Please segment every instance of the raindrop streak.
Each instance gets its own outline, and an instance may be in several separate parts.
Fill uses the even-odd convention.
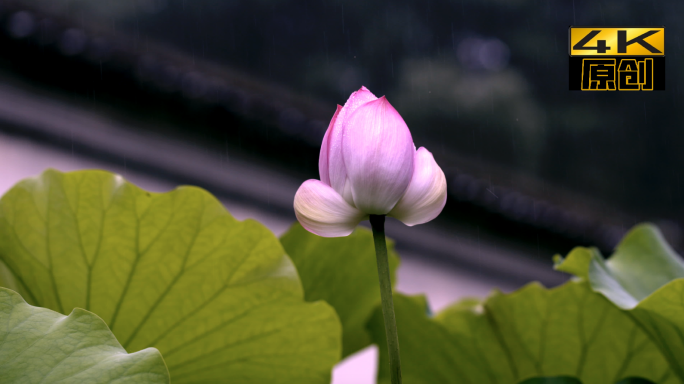
[[[329,65],[328,45],[327,40],[327,36],[325,30],[323,33],[324,40],[324,44],[326,55],[326,65]]]
[[[575,1],[573,0],[572,5],[573,3],[573,25],[576,25],[576,21],[575,6]]]
[[[390,57],[391,71],[391,75],[392,79],[394,77],[394,73],[393,68],[394,70],[393,61],[393,56],[391,53]]]
[[[453,21],[451,24],[451,30],[452,44],[452,48],[455,52],[456,48],[455,43],[455,39],[453,27]]]

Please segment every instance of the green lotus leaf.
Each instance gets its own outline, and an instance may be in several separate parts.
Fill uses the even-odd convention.
[[[535,378],[524,380],[518,384],[582,384],[581,381],[573,377],[565,376],[559,376],[555,377],[551,377]]]
[[[650,224],[641,224],[632,229],[619,244],[611,258],[605,261],[596,249],[577,248],[570,252],[566,258],[557,257],[556,269],[570,273],[587,280],[593,290],[602,294],[636,321],[658,346],[677,376],[684,382],[684,302],[684,262],[668,244],[658,229]]]
[[[571,282],[549,290],[534,282],[511,294],[494,293],[484,302],[472,299],[464,300],[442,311],[434,318],[426,317],[425,300],[421,297],[411,297],[395,294],[395,302],[404,384],[470,383],[475,384],[516,383],[533,378],[564,376],[575,377],[585,384],[599,384],[614,383],[624,378],[636,376],[644,377],[659,383],[675,384],[679,381],[672,375],[667,363],[658,349],[637,324],[603,297],[592,291],[585,282]],[[389,383],[388,359],[381,311],[377,308],[368,325],[380,351],[378,383]]]
[[[641,378],[633,377],[632,378],[628,378],[620,381],[616,384],[655,384],[655,383],[649,380]]]
[[[582,384],[581,381],[573,377],[567,376],[557,376],[559,377],[554,377],[534,378],[526,380],[519,384]],[[620,381],[615,384],[653,384],[652,381],[640,378],[627,378]]]
[[[126,353],[102,319],[90,312],[80,309],[74,309],[68,317],[51,310],[32,306],[26,303],[18,293],[5,288],[0,288],[0,383],[42,384],[55,383],[85,383],[156,384],[169,383],[169,373],[159,351],[153,348],[149,348],[130,354]]]
[[[0,259],[0,287],[6,287],[16,290],[14,291],[19,291],[20,284],[16,280],[14,276],[7,266]]]
[[[15,287],[30,303],[66,313],[77,307],[94,312],[105,321],[126,350],[132,352],[154,347],[162,353],[175,383],[328,383],[332,366],[339,360],[341,346],[341,327],[334,309],[324,302],[306,303],[296,270],[277,239],[268,229],[254,220],[236,221],[215,197],[200,188],[184,187],[162,194],[147,192],[127,182],[120,176],[101,171],[58,172],[49,169],[39,177],[22,181],[0,198],[0,258],[13,277]]]
[[[323,238],[310,233],[297,223],[281,237],[282,244],[296,266],[303,284],[306,301],[324,300],[334,307],[338,314],[343,327],[343,356],[345,357],[371,344],[371,339],[366,329],[366,323],[380,301],[380,294],[374,245],[371,231],[360,226],[350,236],[337,238]],[[388,253],[392,280],[399,263],[398,257],[394,251],[392,242],[388,242]]]

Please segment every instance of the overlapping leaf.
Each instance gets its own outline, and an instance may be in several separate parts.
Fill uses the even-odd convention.
[[[295,223],[290,230],[281,237],[282,244],[296,266],[303,284],[306,301],[324,300],[335,308],[343,326],[343,357],[351,354],[371,344],[371,339],[366,329],[366,324],[375,307],[380,301],[380,296],[374,244],[371,231],[361,227],[356,229],[352,235],[339,238],[325,238],[314,235],[305,230],[301,225]],[[395,271],[399,263],[398,257],[394,251],[392,242],[388,242],[389,261],[393,280]]]
[[[150,348],[129,354],[123,349],[102,319],[87,311],[75,308],[68,317],[51,310],[28,305],[19,294],[5,288],[0,288],[0,383],[42,384],[57,383],[79,383],[106,384],[110,383],[131,384],[169,384],[169,373],[158,350]]]
[[[163,354],[175,383],[229,382],[250,383],[329,383],[331,367],[339,360],[341,331],[336,312],[325,302],[305,303],[296,270],[275,235],[253,220],[241,222],[234,219],[212,195],[198,188],[182,187],[165,194],[148,193],[125,181],[119,176],[99,171],[83,171],[64,174],[50,169],[39,177],[20,182],[0,200],[0,258],[13,277],[10,282],[30,303],[67,313],[77,306],[91,311],[103,318],[128,352],[156,346]]]
[[[672,369],[683,382],[684,378],[684,262],[667,243],[657,228],[649,224],[642,224],[631,230],[620,243],[612,257],[605,261],[596,249],[576,248],[564,259],[558,257],[556,268],[587,280],[593,289],[603,295],[633,318],[659,347],[669,362]]]
[[[423,298],[395,295],[395,299],[404,379],[405,384],[470,383],[474,384],[515,383],[537,377],[569,376],[578,378],[585,384],[601,384],[614,383],[626,377],[639,376],[661,383],[678,383],[658,349],[632,320],[603,297],[595,293],[583,282],[570,282],[560,287],[548,290],[533,283],[512,294],[495,293],[483,303],[473,300],[465,300],[445,310],[433,319],[427,316]],[[379,383],[389,383],[387,354],[381,312],[377,309],[369,324],[373,336],[380,347]]]
[[[577,379],[572,377],[566,376],[561,376],[559,377],[552,377],[534,378],[525,380],[518,384],[583,384]]]
[[[567,376],[561,376],[555,377],[534,378],[526,380],[519,384],[582,384],[581,381],[573,377]],[[655,384],[649,380],[644,379],[640,378],[627,378],[619,381],[617,384]]]

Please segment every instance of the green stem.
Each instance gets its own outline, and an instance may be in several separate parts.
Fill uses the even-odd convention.
[[[370,221],[372,229],[377,260],[377,265],[380,285],[382,308],[383,315],[389,354],[391,384],[402,384],[400,362],[399,343],[393,301],[387,250],[384,227],[385,215],[370,215]]]

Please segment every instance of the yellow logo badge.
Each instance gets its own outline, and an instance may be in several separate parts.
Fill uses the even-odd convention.
[[[585,91],[649,91],[665,89],[665,27],[578,27],[570,26],[569,31],[569,89]]]
[[[665,56],[665,27],[624,27],[620,28],[590,27],[570,27],[569,40],[570,56]]]

